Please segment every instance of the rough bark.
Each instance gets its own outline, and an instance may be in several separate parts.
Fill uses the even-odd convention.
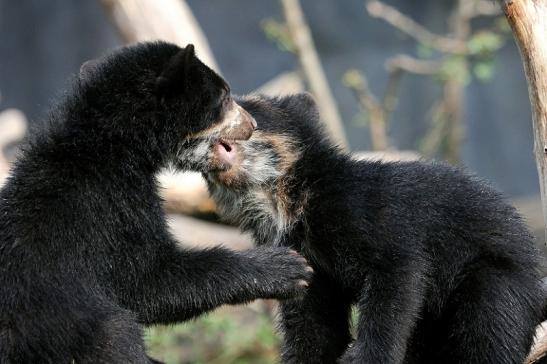
[[[534,140],[534,150],[539,178],[544,220],[547,227],[547,202],[546,198],[547,188],[547,0],[511,0],[509,1],[499,1],[502,6],[507,19],[512,29],[514,37],[520,51],[528,86],[529,95],[532,108]],[[547,349],[547,335],[544,327],[538,327],[535,344],[526,363],[533,363],[545,356]]]
[[[546,198],[547,188],[547,0],[514,0],[502,2],[504,11],[513,31],[514,37],[519,48],[528,84],[529,95],[532,107],[534,139],[534,148],[540,183],[540,187],[544,217],[547,223],[547,202]]]

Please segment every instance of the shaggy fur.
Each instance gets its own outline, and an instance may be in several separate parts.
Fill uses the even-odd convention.
[[[73,88],[51,112],[49,127],[33,136],[23,151],[0,195],[0,363],[150,363],[143,349],[140,325],[172,323],[188,319],[226,303],[244,303],[259,297],[286,298],[301,293],[311,275],[305,260],[287,248],[261,248],[244,252],[234,252],[220,247],[202,251],[181,249],[168,231],[155,178],[159,169],[171,163],[186,169],[194,163],[187,150],[201,140],[232,140],[248,138],[256,125],[251,117],[232,101],[227,84],[195,57],[192,45],[184,49],[165,43],[149,43],[122,49],[103,59],[84,64]]]
[[[318,124],[317,108],[308,94],[282,98],[248,97],[238,101],[257,121],[258,127],[249,141],[236,143],[232,146],[233,162],[230,169],[206,174],[211,193],[225,216],[253,234],[257,243],[291,247],[302,253],[311,263],[316,273],[304,299],[281,303],[281,326],[284,336],[282,355],[284,363],[307,363],[428,364],[522,364],[530,347],[536,325],[540,322],[543,297],[538,276],[539,257],[529,233],[515,209],[507,204],[499,193],[477,178],[450,166],[429,162],[396,162],[356,161],[325,139]],[[354,341],[350,334],[349,314],[352,305],[356,305],[359,315]]]

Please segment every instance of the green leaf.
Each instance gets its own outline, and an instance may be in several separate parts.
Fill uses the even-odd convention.
[[[476,62],[473,66],[473,73],[480,81],[485,82],[489,81],[493,78],[495,71],[495,63],[493,59],[488,59],[490,60]]]
[[[295,48],[286,25],[272,18],[266,18],[261,21],[261,27],[267,39],[276,44],[278,48],[283,51],[287,51],[294,52]]]
[[[349,69],[343,74],[342,81],[345,86],[351,88],[357,88],[364,83],[363,77],[360,71],[356,69],[352,68],[353,69]]]
[[[506,34],[511,34],[511,28],[505,16],[501,16],[495,19],[495,29],[496,29],[500,32]]]
[[[428,59],[432,58],[434,54],[434,50],[430,47],[421,43],[418,43],[416,51],[417,57],[423,59]]]
[[[469,40],[467,44],[468,50],[470,55],[486,55],[491,54],[499,49],[503,44],[503,38],[498,34],[491,31],[485,31],[476,32]]]
[[[471,78],[470,73],[468,67],[468,63],[465,57],[461,56],[451,56],[446,59],[441,66],[438,76],[441,81],[455,80],[464,84],[468,84]]]

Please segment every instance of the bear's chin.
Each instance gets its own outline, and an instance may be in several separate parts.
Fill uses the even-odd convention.
[[[208,179],[212,181],[216,184],[228,188],[236,188],[236,189],[245,185],[244,181],[245,181],[244,175],[238,166],[226,166],[228,167],[222,170],[218,169],[208,172]]]

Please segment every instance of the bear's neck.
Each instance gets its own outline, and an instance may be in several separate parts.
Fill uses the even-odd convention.
[[[220,214],[226,221],[236,224],[244,231],[252,233],[256,244],[266,244],[283,245],[297,226],[306,226],[306,213],[309,208],[310,201],[324,181],[334,181],[338,173],[343,172],[348,157],[333,148],[320,148],[316,147],[307,149],[287,172],[271,183],[250,187],[244,190],[233,190],[211,182],[209,184],[211,193],[218,206]]]
[[[153,176],[168,163],[169,147],[161,143],[161,136],[150,133],[140,133],[134,130],[118,131],[110,130],[103,126],[113,123],[105,118],[95,123],[82,122],[81,125],[73,121],[88,117],[84,111],[77,109],[69,108],[61,113],[54,114],[48,128],[37,132],[30,140],[29,156],[37,160],[41,160],[60,169],[78,170],[83,173],[90,172],[106,175],[113,174],[138,174]],[[121,124],[125,124],[117,120]]]

